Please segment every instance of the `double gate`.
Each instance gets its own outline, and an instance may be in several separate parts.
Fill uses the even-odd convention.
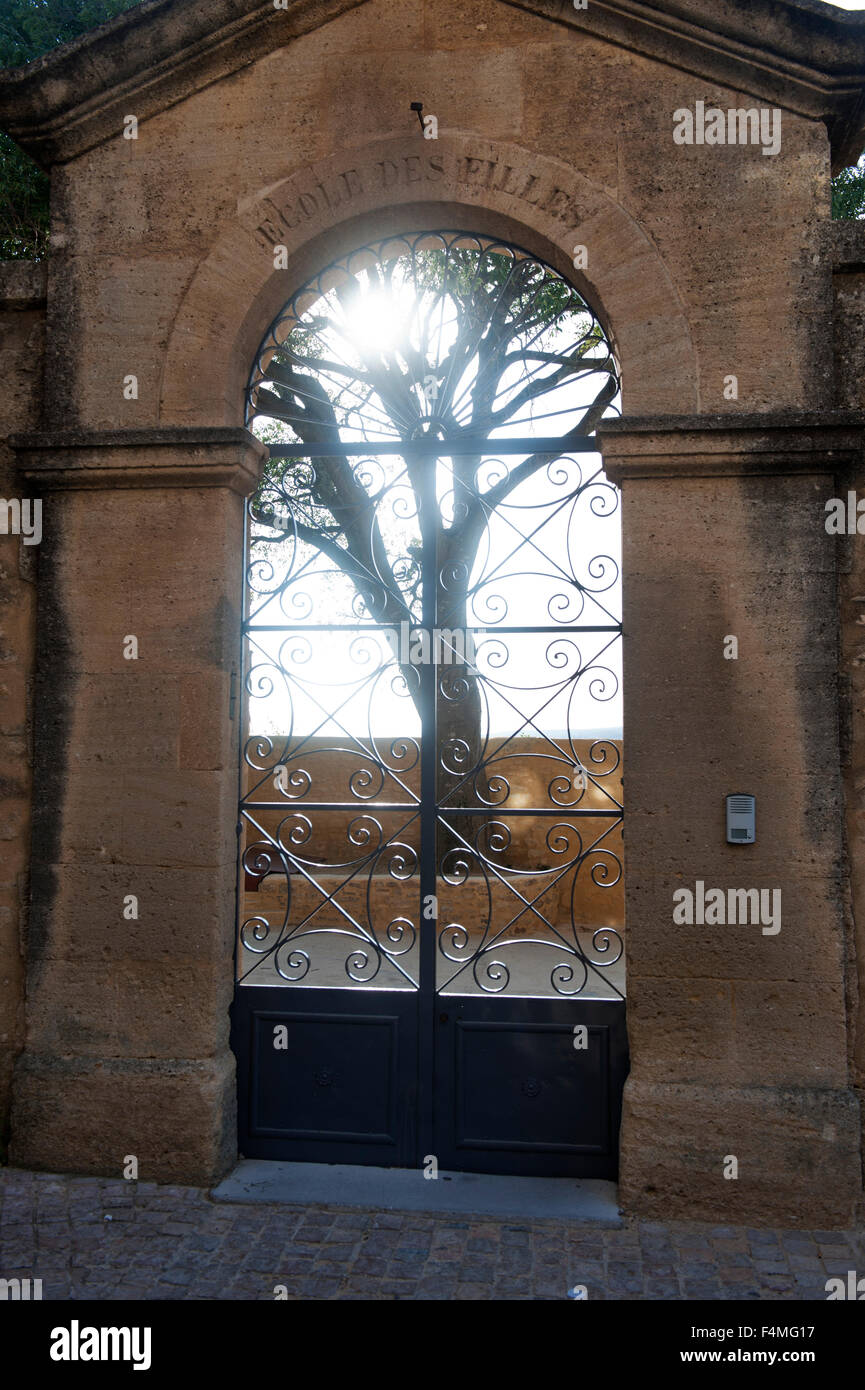
[[[388,445],[345,445],[358,493],[331,502],[326,525],[317,500],[330,448],[307,443],[271,450],[284,461],[282,477],[251,505],[244,636],[244,726],[240,808],[239,936],[232,1032],[238,1066],[240,1151],[250,1157],[521,1174],[615,1177],[622,1088],[627,1070],[623,954],[621,729],[586,719],[618,695],[621,634],[617,559],[596,546],[603,523],[617,527],[618,494],[601,473],[594,439],[449,441],[424,437]],[[364,554],[400,554],[388,565],[334,553],[333,515],[349,542],[357,517],[377,535]],[[530,452],[535,464],[498,505],[497,482]]]

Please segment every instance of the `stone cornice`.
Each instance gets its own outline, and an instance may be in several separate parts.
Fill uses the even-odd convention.
[[[288,0],[286,11],[257,0],[148,0],[93,32],[23,68],[3,73],[0,82],[0,125],[44,166],[70,159],[122,130],[122,117],[132,110],[142,120],[304,33],[321,26],[365,0]],[[503,0],[564,26],[600,37],[690,73],[707,82],[728,87],[828,124],[836,169],[855,160],[865,143],[865,16],[832,8],[815,0],[597,0],[591,0],[586,10],[575,10],[571,0]]]
[[[29,483],[47,491],[116,489],[226,487],[242,495],[249,495],[259,480],[261,465],[268,455],[267,447],[243,428],[158,428],[115,431],[74,431],[13,436],[9,441],[17,456],[18,471]]]
[[[779,414],[645,417],[602,422],[597,433],[607,475],[615,483],[633,479],[771,474],[832,474],[860,460],[865,449],[865,412],[828,412],[821,414]]]

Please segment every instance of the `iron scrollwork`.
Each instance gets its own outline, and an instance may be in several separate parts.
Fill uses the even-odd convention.
[[[243,751],[240,980],[273,983],[338,983],[394,988],[421,988],[419,941],[424,930],[436,930],[438,992],[537,990],[542,952],[545,992],[567,997],[599,989],[623,994],[621,917],[622,835],[618,495],[591,453],[567,448],[615,407],[619,379],[606,335],[591,309],[558,274],[515,246],[458,231],[388,238],[334,263],[290,299],[259,349],[247,392],[247,422],[273,451],[264,479],[248,506],[244,670],[246,733]],[[519,425],[527,436],[549,417],[565,423],[559,450],[509,452],[503,444]],[[421,789],[423,750],[435,738],[433,844]],[[432,686],[412,645],[430,632],[445,634]],[[439,919],[426,926],[420,884],[431,863],[439,900]],[[590,710],[611,708],[611,732],[589,727]]]

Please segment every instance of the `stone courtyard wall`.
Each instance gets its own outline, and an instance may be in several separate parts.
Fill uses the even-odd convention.
[[[16,1068],[13,1161],[36,1166],[119,1173],[125,1153],[139,1155],[142,1176],[203,1181],[224,1171],[236,1153],[228,1011],[232,981],[238,724],[229,689],[240,648],[243,496],[253,488],[263,453],[243,430],[243,393],[255,349],[289,295],[330,260],[389,232],[452,227],[509,238],[549,262],[583,292],[609,330],[623,374],[623,424],[600,431],[607,465],[623,490],[629,1002],[632,1061],[622,1129],[622,1197],[634,1212],[787,1222],[848,1220],[861,1196],[861,1122],[850,1074],[863,1075],[851,910],[844,898],[844,802],[838,740],[838,569],[846,567],[842,627],[852,695],[848,705],[847,838],[855,862],[860,844],[857,620],[865,573],[822,529],[822,503],[862,451],[862,264],[857,230],[829,237],[831,150],[824,119],[773,70],[784,126],[781,152],[675,145],[672,113],[699,100],[726,108],[754,106],[754,73],[725,52],[706,81],[676,40],[655,57],[582,28],[570,5],[542,14],[495,0],[370,0],[338,14],[334,3],[236,61],[210,53],[185,87],[170,74],[132,96],[111,86],[57,139],[44,408],[22,383],[19,431],[18,460],[26,486],[51,493],[52,530],[40,556],[42,669],[28,973],[27,1046]],[[783,886],[790,916],[780,938],[699,939],[671,927],[672,889],[694,880]],[[723,842],[723,794],[748,789],[763,807],[759,842],[746,853]],[[785,53],[784,6],[759,7],[772,44]],[[425,141],[409,106],[416,99],[439,120],[437,144]],[[190,5],[157,20],[182,49]],[[864,891],[855,866],[847,884],[861,939]],[[721,647],[726,633],[739,633],[744,657],[725,665]],[[723,1181],[724,1154],[741,1158],[741,1181]],[[140,114],[137,140],[122,138],[129,105]],[[123,923],[123,898],[138,895],[140,918]],[[664,7],[741,15],[741,5]],[[123,658],[125,634],[138,635],[138,659]],[[119,26],[132,44],[146,13]],[[19,955],[10,950],[9,980],[20,981]],[[587,248],[586,269],[574,270],[575,246]]]

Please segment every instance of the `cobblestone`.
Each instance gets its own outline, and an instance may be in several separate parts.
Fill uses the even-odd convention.
[[[213,1203],[204,1190],[25,1172],[0,1168],[0,1278],[42,1278],[44,1299],[271,1300],[278,1287],[287,1299],[480,1300],[564,1299],[575,1284],[585,1284],[589,1299],[637,1299],[804,1300],[825,1298],[826,1279],[853,1270],[865,1278],[865,1231],[772,1231],[694,1223],[627,1222],[620,1230],[546,1220],[478,1219],[295,1205],[242,1206]]]

